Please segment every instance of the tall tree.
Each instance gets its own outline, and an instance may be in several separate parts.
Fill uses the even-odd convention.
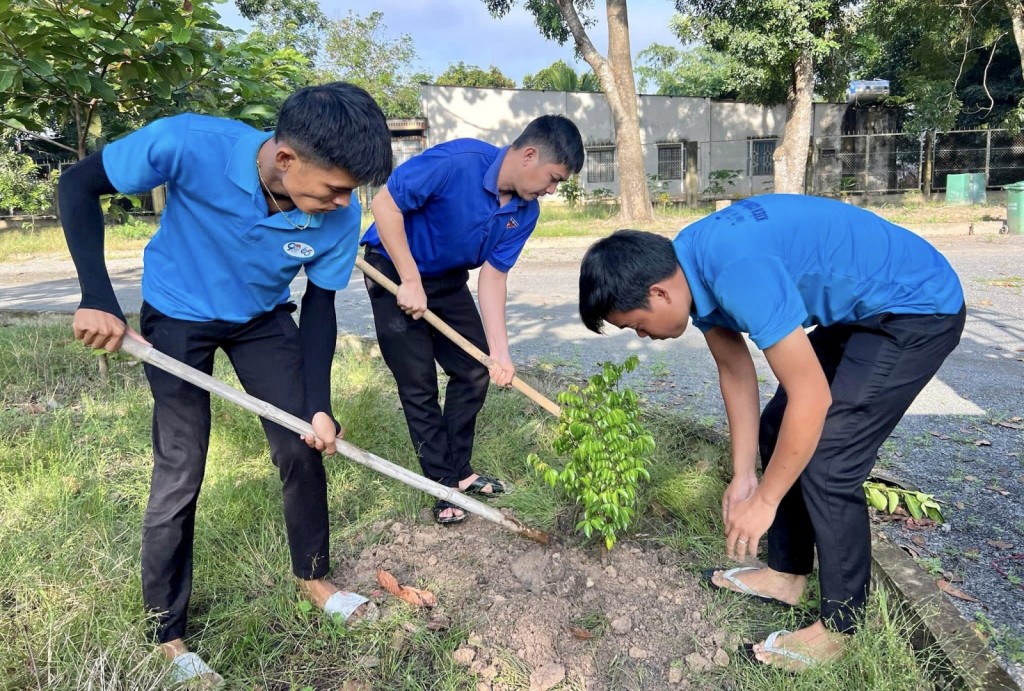
[[[739,93],[732,82],[732,75],[738,69],[734,59],[723,53],[701,46],[690,48],[679,48],[655,43],[636,55],[641,62],[636,68],[640,90],[645,92],[651,83],[659,95],[668,95],[713,98],[738,98]]]
[[[786,120],[782,140],[774,154],[775,171],[774,183],[776,192],[798,193],[803,191],[810,140],[813,100],[816,84],[825,96],[837,97],[844,87],[849,74],[843,67],[844,48],[852,16],[846,10],[853,0],[780,0],[770,3],[739,3],[732,0],[676,0],[676,9],[683,17],[676,26],[682,40],[701,40],[705,45],[733,56],[744,69],[738,73],[739,84],[751,86],[765,71],[787,75]]]
[[[456,86],[494,88],[516,88],[515,81],[502,73],[498,67],[491,65],[487,71],[476,65],[468,65],[462,61],[449,64],[445,71],[434,80],[435,84],[443,86]]]
[[[255,29],[253,33],[260,33],[267,37],[268,44],[278,49],[293,48],[299,51],[311,61],[315,60],[320,51],[323,33],[327,29],[328,21],[317,0],[236,0],[236,6],[243,17],[253,22]]]
[[[126,127],[151,118],[186,109],[247,119],[261,125],[271,122],[277,104],[304,78],[305,59],[293,50],[274,51],[234,39],[234,32],[218,23],[219,18],[208,0],[185,2],[139,2],[135,0],[21,0],[15,12],[9,0],[0,0],[0,93],[6,94],[0,124],[83,157],[88,153],[90,140],[117,133],[106,126],[114,122]],[[61,132],[70,132],[69,141],[59,137]]]
[[[375,10],[364,18],[351,9],[346,17],[330,22],[326,31],[324,44],[326,76],[354,83],[366,89],[374,98],[388,117],[417,117],[422,111],[419,96],[419,81],[430,81],[430,76],[421,72],[413,72],[411,66],[417,56],[411,36],[404,33],[393,39],[388,37],[383,13]]]
[[[535,74],[524,75],[522,87],[530,89],[562,91],[591,92],[597,92],[601,91],[600,81],[594,72],[577,73],[574,68],[562,60],[557,60],[549,66],[540,70]]]
[[[999,126],[1019,112],[1024,83],[1019,66],[1019,54],[1012,37],[1012,18],[1003,3],[977,0],[872,0],[864,4],[861,26],[853,53],[856,57],[855,75],[866,77],[880,76],[889,79],[891,87],[890,105],[902,108],[906,115],[904,128],[917,132],[983,125]]]
[[[544,36],[561,44],[572,37],[579,53],[598,76],[612,115],[615,130],[620,188],[620,220],[628,222],[653,220],[653,215],[643,161],[636,90],[630,48],[627,0],[606,0],[609,51],[606,58],[595,48],[586,30],[593,23],[584,12],[594,8],[594,0],[524,0],[524,7],[534,15],[536,25]],[[510,10],[516,0],[483,0],[493,16],[503,18]]]

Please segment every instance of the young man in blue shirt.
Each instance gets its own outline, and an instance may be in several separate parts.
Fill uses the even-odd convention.
[[[840,654],[845,633],[852,633],[863,614],[870,576],[870,531],[863,487],[879,448],[915,398],[959,342],[965,319],[964,296],[957,276],[943,256],[923,239],[862,209],[831,200],[797,195],[765,195],[738,202],[683,229],[673,242],[654,234],[623,230],[595,244],[585,255],[580,276],[580,313],[585,326],[599,333],[604,322],[656,339],[680,337],[690,319],[702,331],[717,365],[731,436],[733,475],[722,502],[729,557],[755,555],[767,530],[767,566],[706,572],[713,586],[791,605],[799,602],[817,549],[822,611],[818,622],[795,632],[777,632],[747,651],[760,662],[795,670]],[[744,333],[761,349],[781,385],[759,416],[758,382]],[[759,452],[764,473],[759,482],[754,466]]]
[[[66,238],[79,274],[83,298],[74,318],[74,336],[89,346],[115,352],[125,337],[147,340],[158,350],[209,374],[218,348],[225,350],[247,392],[312,423],[316,436],[302,438],[273,423],[262,421],[283,486],[284,514],[293,569],[303,595],[328,612],[351,622],[372,613],[372,603],[355,593],[345,593],[325,579],[329,568],[326,476],[320,452],[334,453],[337,427],[330,405],[330,372],[336,337],[334,293],[346,286],[354,264],[361,214],[351,191],[363,183],[383,183],[392,168],[390,137],[382,111],[365,91],[347,83],[333,83],[299,90],[283,103],[275,132],[263,132],[236,121],[189,114],[159,120],[114,142],[64,172],[58,192]],[[153,424],[154,465],[142,536],[142,587],[146,610],[158,613],[157,640],[173,665],[172,678],[217,677],[184,643],[192,576],[193,538],[197,500],[204,472],[211,424],[208,393],[158,369],[145,366],[154,401]],[[110,283],[103,256],[102,194],[146,192],[166,183],[168,201],[158,230],[145,249],[140,336],[127,325]],[[292,318],[289,284],[301,268],[309,279],[298,328]]]
[[[510,147],[500,148],[474,139],[459,139],[432,147],[397,168],[371,203],[375,221],[363,238],[367,262],[399,284],[397,299],[366,278],[381,353],[394,375],[412,439],[425,476],[444,485],[487,498],[498,496],[507,489],[500,480],[476,474],[470,465],[477,415],[485,400],[488,377],[501,386],[509,386],[516,371],[509,352],[505,315],[507,277],[539,217],[538,197],[553,193],[560,182],[581,170],[585,153],[579,131],[567,117],[548,115],[533,120]],[[420,318],[427,308],[497,362],[490,371]],[[435,519],[441,524],[462,522],[467,514],[450,502],[438,501],[433,508]],[[449,376],[443,412],[440,405],[435,360]],[[469,269],[478,268],[479,314],[467,285]]]

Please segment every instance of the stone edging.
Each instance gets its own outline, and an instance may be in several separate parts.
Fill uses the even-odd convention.
[[[875,583],[883,587],[904,606],[914,629],[911,641],[915,648],[933,647],[939,653],[937,662],[929,671],[940,680],[948,683],[949,688],[1022,691],[1021,687],[999,663],[984,642],[933,582],[908,554],[888,540],[879,539],[877,535],[872,540],[872,570]]]

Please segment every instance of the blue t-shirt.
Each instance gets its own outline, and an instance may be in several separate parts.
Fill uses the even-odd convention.
[[[104,147],[102,154],[104,167],[112,184],[122,193],[140,193],[166,182],[167,202],[157,231],[145,248],[142,291],[145,301],[169,317],[191,321],[218,320],[243,323],[289,300],[289,285],[302,267],[311,281],[329,291],[346,287],[356,258],[361,212],[354,196],[349,207],[310,217],[297,209],[270,217],[255,165],[258,148],[274,134],[257,130],[237,121],[190,114],[158,120]],[[284,216],[301,226],[310,220],[308,228],[297,230]]]
[[[430,276],[453,270],[478,268],[485,262],[502,272],[509,272],[520,254],[539,217],[539,205],[536,200],[526,201],[515,195],[503,207],[499,201],[498,173],[507,150],[474,139],[459,139],[432,147],[402,164],[393,172],[387,182],[388,191],[403,214],[405,230],[412,255],[422,276]],[[374,223],[364,235],[362,242],[386,254]]]
[[[855,206],[819,197],[780,194],[760,196],[740,201],[681,230],[673,246],[694,298],[691,313],[695,325],[704,332],[716,326],[748,334],[760,349],[765,350],[799,327],[850,323],[881,314],[956,314],[963,306],[964,298],[959,279],[945,258],[930,244],[913,233]]]

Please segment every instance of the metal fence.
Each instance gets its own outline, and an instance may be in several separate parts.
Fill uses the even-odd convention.
[[[935,132],[930,146],[927,136],[901,133],[829,136],[813,138],[807,188],[811,194],[832,195],[843,192],[856,193],[878,193],[920,190],[927,181],[931,190],[945,190],[947,175],[967,173],[984,173],[987,187],[994,188],[1024,179],[1024,134],[1014,135],[1005,130]]]

